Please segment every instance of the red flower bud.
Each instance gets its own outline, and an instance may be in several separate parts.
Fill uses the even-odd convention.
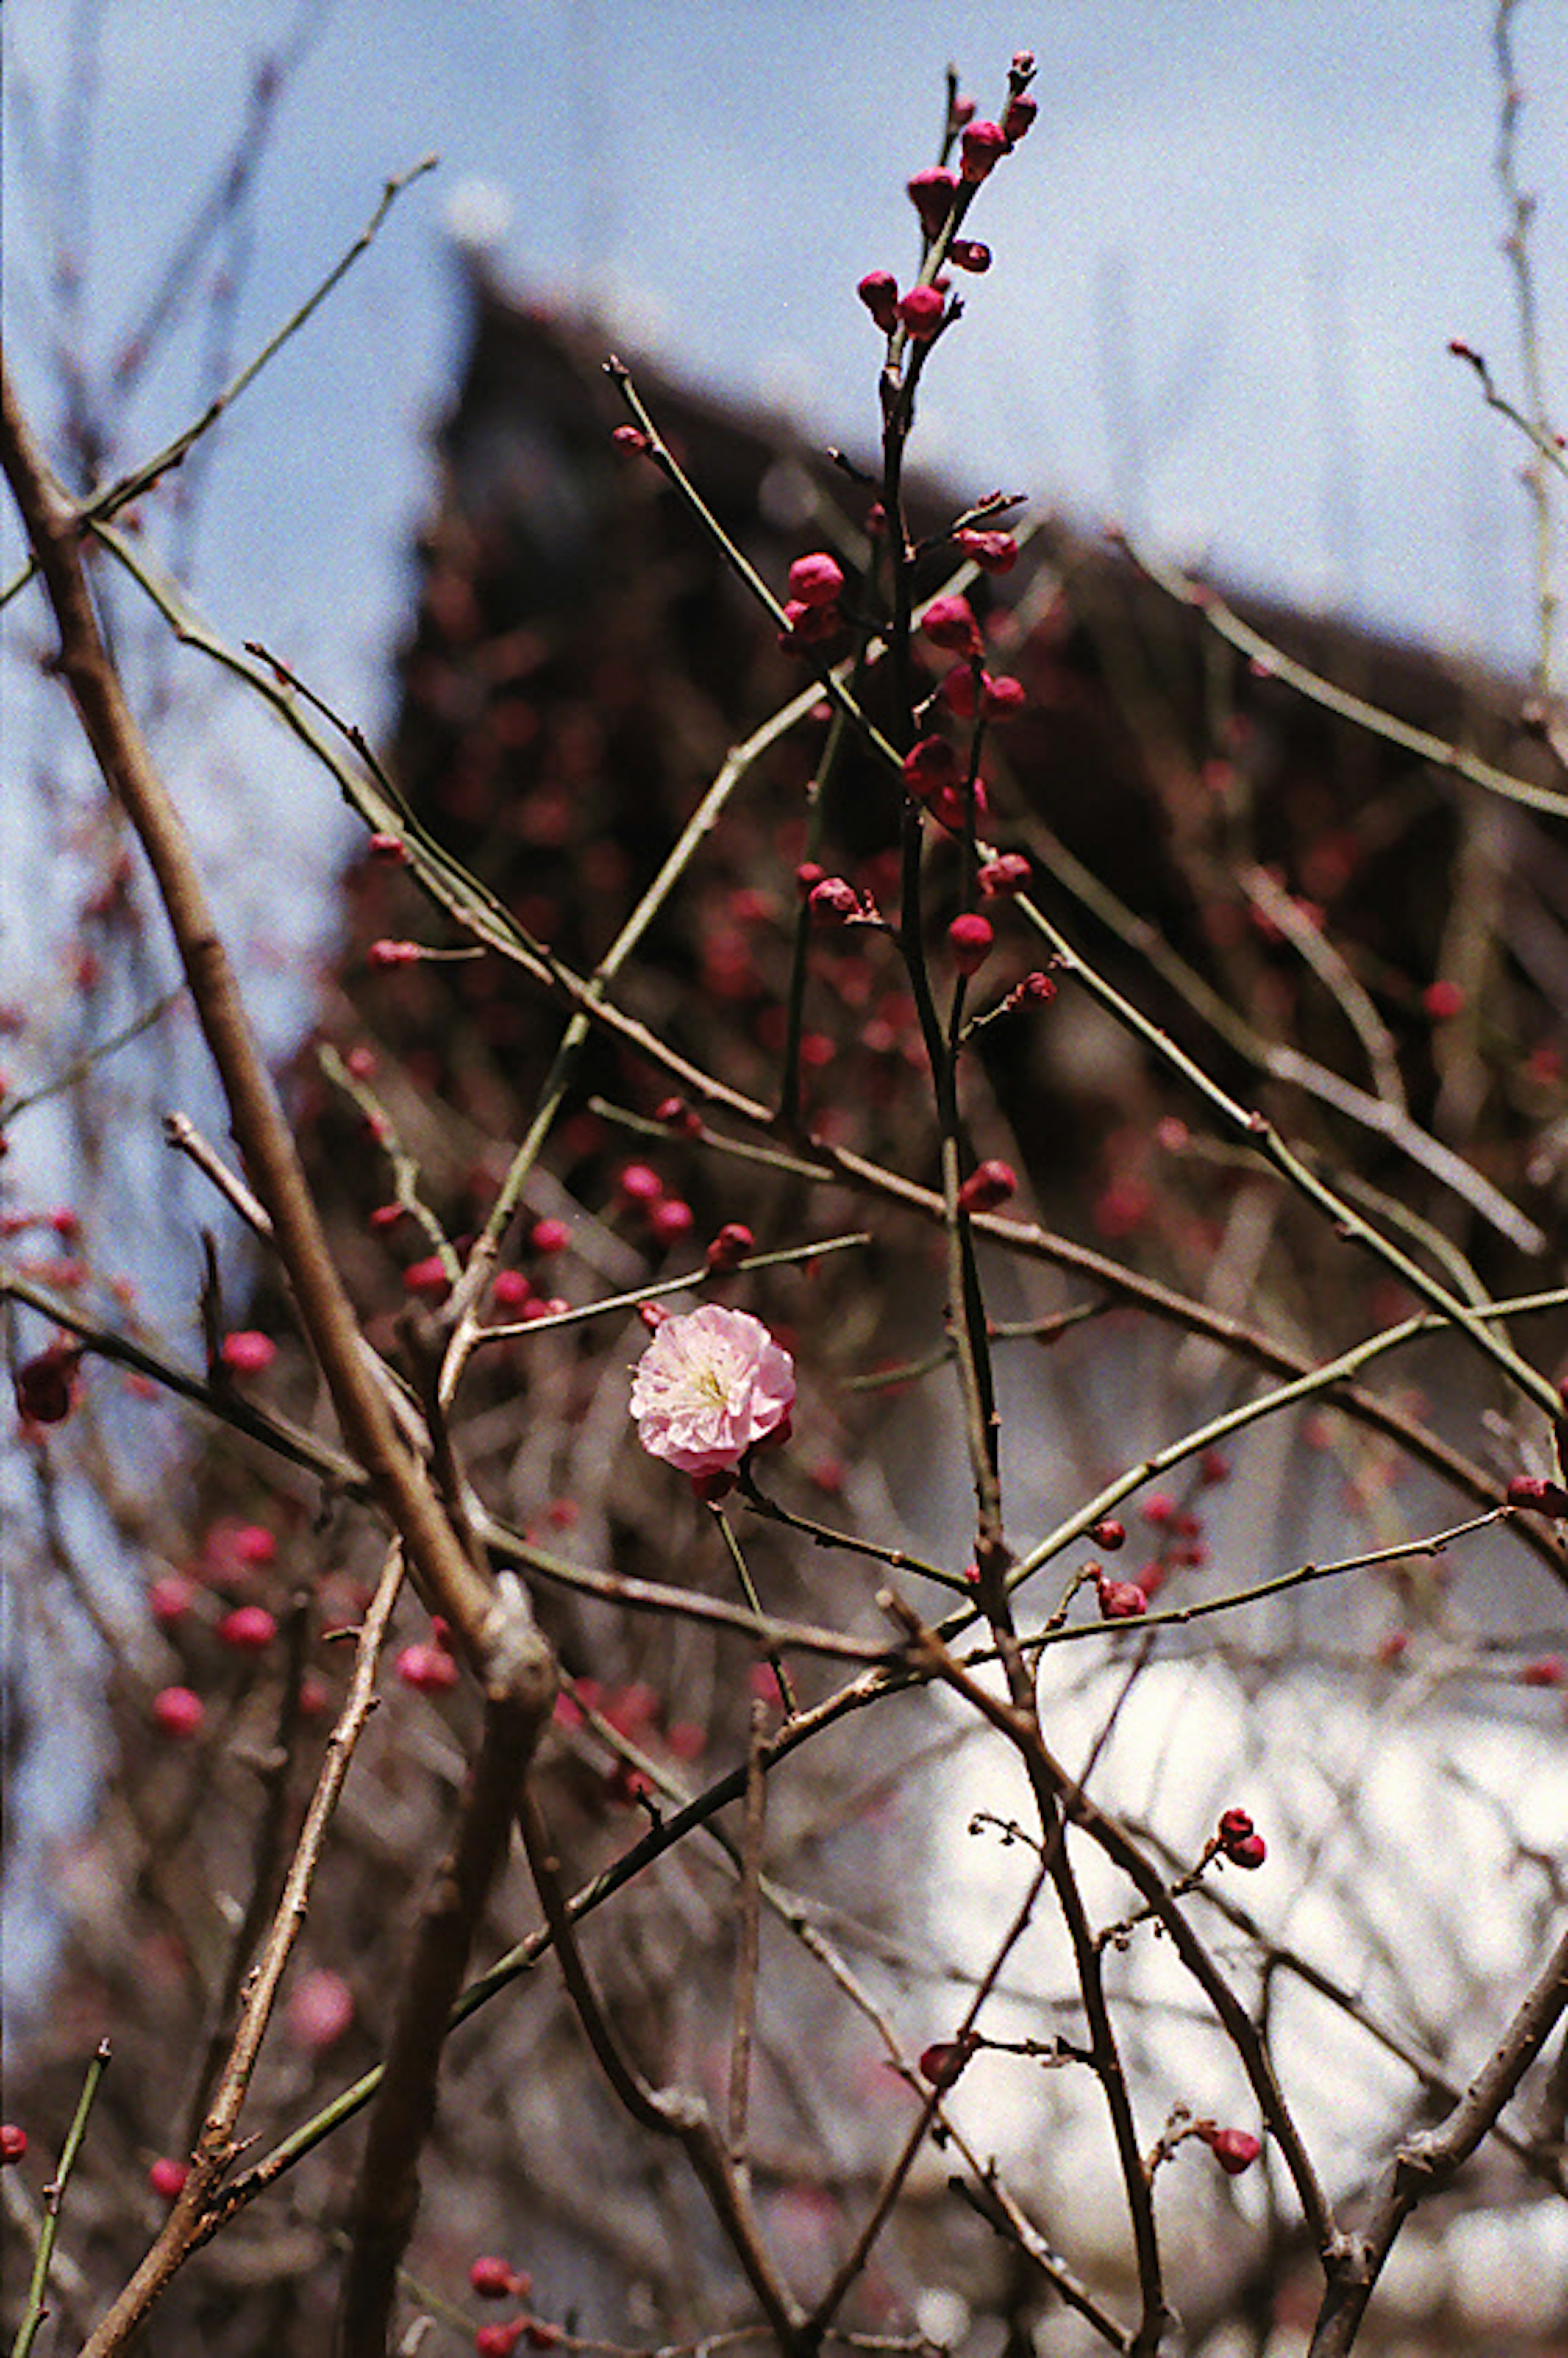
[[[443,1298],[449,1290],[449,1281],[440,1256],[433,1254],[423,1258],[407,1267],[404,1272],[403,1282],[406,1292],[428,1299],[437,1300]]]
[[[927,240],[933,240],[940,233],[950,213],[957,190],[957,180],[950,171],[938,168],[928,168],[914,174],[907,185],[909,196],[916,210]]]
[[[648,1217],[650,1231],[658,1242],[670,1244],[689,1234],[694,1225],[694,1215],[690,1206],[682,1199],[666,1196],[651,1207]]]
[[[966,656],[979,656],[983,646],[975,616],[967,600],[960,596],[944,596],[932,600],[925,610],[919,627],[935,646]]]
[[[842,568],[832,556],[824,551],[800,557],[789,568],[789,586],[792,598],[809,607],[827,607],[835,603],[845,586]]]
[[[287,2008],[287,2028],[295,2044],[308,2052],[322,2053],[339,2042],[353,2024],[356,2010],[352,1992],[341,1974],[329,1968],[318,1966],[303,1974],[292,1990]]]
[[[879,269],[870,273],[859,282],[857,292],[879,329],[885,333],[892,333],[897,323],[898,286],[892,273]]]
[[[271,1338],[255,1330],[239,1330],[225,1336],[221,1346],[219,1357],[223,1367],[232,1375],[244,1376],[262,1373],[271,1367],[276,1356],[276,1345]]]
[[[1148,1598],[1143,1587],[1133,1582],[1112,1579],[1102,1574],[1097,1584],[1097,1595],[1102,1618],[1108,1620],[1140,1617],[1147,1611]]]
[[[963,555],[986,573],[998,575],[1009,572],[1016,563],[1019,552],[1017,541],[1011,533],[1006,531],[962,528],[955,535],[955,543]]]
[[[1217,2129],[1205,2138],[1219,2165],[1229,2176],[1240,2175],[1257,2159],[1262,2148],[1258,2137],[1243,2130],[1228,2127]]]
[[[1568,1517],[1568,1491],[1557,1484],[1540,1476],[1519,1476],[1509,1481],[1507,1492],[1507,1503],[1510,1508],[1533,1511],[1561,1519]]]
[[[512,2358],[523,2337],[527,2320],[518,2319],[503,2323],[491,2323],[479,2328],[475,2335],[474,2347],[479,2358]]]
[[[961,777],[956,751],[943,739],[929,736],[919,741],[903,758],[903,773],[907,791],[917,800],[926,802],[943,790],[957,788]]]
[[[955,2083],[976,2051],[972,2037],[934,2043],[923,2051],[917,2061],[920,2074],[934,2087],[945,2090]]]
[[[1014,718],[1023,708],[1027,701],[1027,693],[1022,682],[1010,675],[986,676],[984,682],[985,708],[988,717],[996,721],[1003,721]]]
[[[1032,880],[1032,864],[1027,856],[1017,853],[1006,853],[982,863],[978,871],[977,881],[983,897],[1006,898],[1023,891]]]
[[[1014,145],[1026,136],[1038,114],[1038,102],[1027,93],[1022,92],[1011,98],[1004,114],[1001,127],[1009,145]]]
[[[959,783],[941,789],[933,795],[926,806],[933,819],[956,836],[965,829],[971,806],[977,820],[988,807],[984,784],[977,778],[968,789]]]
[[[975,275],[982,275],[990,268],[993,257],[991,248],[982,242],[956,237],[950,242],[947,251],[947,258],[954,266]]]
[[[195,1596],[195,1588],[190,1581],[177,1574],[168,1574],[151,1582],[147,1591],[148,1609],[152,1617],[161,1628],[176,1627],[189,1611]]]
[[[612,429],[611,439],[617,448],[630,454],[646,453],[652,447],[650,439],[646,433],[632,424],[622,424]]]
[[[849,925],[860,918],[863,913],[861,896],[847,880],[838,876],[828,876],[814,885],[809,894],[808,906],[813,925],[819,930],[829,930]]]
[[[1116,1552],[1125,1544],[1127,1533],[1124,1526],[1119,1520],[1106,1519],[1091,1526],[1088,1535],[1096,1545],[1108,1552]]]
[[[15,2165],[25,2158],[28,2144],[27,2133],[19,2125],[7,2122],[0,2124],[0,2166]]]
[[[1261,1866],[1267,1856],[1266,1843],[1256,1832],[1250,1814],[1242,1808],[1229,1808],[1223,1812],[1218,1822],[1217,1839],[1220,1854],[1236,1866],[1249,1870]]]
[[[152,2190],[167,2201],[173,2202],[183,2190],[189,2174],[188,2165],[168,2157],[159,2157],[148,2167],[147,2179]]]
[[[419,1693],[433,1693],[446,1692],[457,1684],[460,1674],[458,1665],[449,1652],[436,1643],[416,1643],[402,1650],[396,1658],[395,1670],[400,1682]]]
[[[941,325],[946,310],[946,297],[935,286],[920,285],[911,289],[897,305],[898,317],[913,339],[918,341],[930,341]]]
[[[960,1209],[971,1214],[989,1212],[1011,1199],[1017,1190],[1017,1176],[1011,1166],[1000,1159],[991,1158],[981,1163],[958,1189],[957,1201]]]
[[[977,666],[968,661],[955,665],[945,676],[938,690],[942,702],[956,718],[964,720],[972,719],[981,703],[988,682],[982,671],[977,678]]]
[[[221,1643],[236,1652],[261,1652],[270,1645],[276,1634],[276,1623],[273,1615],[258,1605],[236,1607],[220,1621],[216,1633]]]
[[[978,913],[964,913],[954,919],[948,929],[948,940],[956,966],[962,976],[971,976],[977,972],[994,946],[994,932],[989,921]]]
[[[993,122],[980,121],[972,123],[964,129],[961,139],[961,169],[963,180],[977,185],[987,178],[1010,144],[1002,126]]]
[[[205,1717],[205,1707],[200,1698],[189,1688],[178,1685],[166,1688],[154,1697],[151,1708],[152,1723],[161,1735],[181,1740],[194,1736],[200,1731]]]
[[[832,638],[842,626],[842,618],[836,604],[810,604],[795,596],[785,602],[784,611],[788,630],[780,642],[787,653],[793,647],[820,644]]]
[[[708,1244],[705,1256],[708,1268],[715,1272],[732,1269],[755,1249],[753,1231],[742,1222],[729,1222],[722,1226]]]
[[[518,2296],[530,2288],[526,2279],[519,2284],[509,2263],[503,2258],[493,2255],[479,2255],[470,2264],[469,2279],[472,2291],[481,2299],[501,2299]]]

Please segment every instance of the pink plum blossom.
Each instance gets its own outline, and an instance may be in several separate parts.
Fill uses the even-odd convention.
[[[749,1314],[708,1303],[690,1314],[666,1318],[658,1327],[635,1369],[629,1404],[643,1446],[685,1473],[699,1477],[735,1470],[750,1448],[765,1440],[784,1438],[795,1394],[793,1361],[760,1321]]]

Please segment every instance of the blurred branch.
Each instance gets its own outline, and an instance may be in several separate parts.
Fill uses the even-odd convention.
[[[1141,572],[1177,602],[1195,610],[1206,625],[1260,671],[1323,708],[1427,763],[1506,799],[1560,818],[1568,816],[1568,795],[1503,771],[1461,747],[1415,727],[1335,685],[1289,655],[1247,622],[1207,583],[1199,583],[1128,541],[1127,551]]]
[[[1407,2139],[1396,2152],[1375,2195],[1368,2221],[1346,2252],[1345,2266],[1333,2274],[1310,2345],[1309,2358],[1341,2358],[1351,2349],[1372,2293],[1399,2234],[1418,2205],[1443,2191],[1487,2136],[1568,2008],[1568,1933],[1564,1933],[1541,1975],[1518,2008],[1488,2060],[1443,2124]]]
[[[350,2246],[341,2298],[337,2347],[341,2358],[384,2358],[400,2265],[417,2215],[421,2156],[435,2121],[438,2079],[452,2008],[492,1884],[505,1858],[512,1826],[540,1730],[542,1714],[526,1702],[501,1696],[487,1703],[483,1729],[465,1789],[453,1851],[438,1868],[419,1922],[361,2160],[350,2223]]]
[[[625,2055],[599,2002],[578,1944],[572,1916],[560,1886],[557,1862],[535,1796],[524,1790],[519,1813],[530,1866],[566,1986],[580,2026],[619,2103],[634,2122],[652,2136],[679,2142],[786,2358],[812,2358],[817,2344],[764,2246],[746,2189],[700,2102],[675,2090],[656,2091],[648,2086]],[[750,1766],[741,1772],[742,1781],[758,1771]]]
[[[1400,1104],[1372,1094],[1284,1042],[1269,1039],[1256,1030],[1244,1012],[1183,958],[1157,926],[1136,915],[1102,879],[1079,861],[1060,839],[1030,813],[1027,838],[1038,848],[1053,883],[1066,891],[1185,1002],[1212,1033],[1263,1075],[1302,1089],[1401,1152],[1524,1252],[1536,1255],[1545,1252],[1548,1241],[1541,1229],[1512,1203],[1486,1174],[1414,1120]]]
[[[390,209],[404,190],[436,168],[438,159],[432,154],[385,183],[381,200],[358,238],[248,363],[207,404],[202,412],[157,452],[73,510],[77,526],[107,522],[154,485],[165,474],[178,466],[322,304],[373,243]],[[16,576],[0,589],[0,610],[27,584],[38,570],[38,552],[35,549]]]
[[[310,1888],[353,1752],[375,1703],[375,1679],[382,1644],[403,1579],[402,1552],[395,1546],[388,1554],[377,1590],[359,1634],[350,1690],[332,1732],[269,1932],[245,1991],[229,2054],[213,2093],[188,2179],[150,2251],[84,2345],[81,2358],[109,2358],[124,2348],[186,2259],[228,2216],[228,2190],[219,2187],[236,2153],[234,2132],[287,1963],[305,1921]]]
[[[1552,690],[1555,630],[1558,603],[1554,579],[1554,520],[1549,467],[1568,474],[1562,435],[1555,429],[1547,390],[1538,296],[1530,241],[1538,199],[1522,186],[1519,167],[1519,124],[1525,102],[1512,48],[1513,21],[1521,0],[1498,0],[1494,27],[1494,45],[1500,99],[1495,169],[1509,222],[1502,246],[1514,283],[1519,354],[1527,410],[1522,419],[1532,450],[1524,478],[1533,523],[1533,568],[1537,631],[1534,685],[1543,705]],[[1490,403],[1511,416],[1514,413],[1496,397],[1482,362],[1479,372]]]

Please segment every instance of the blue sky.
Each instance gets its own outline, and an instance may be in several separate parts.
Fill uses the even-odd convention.
[[[793,404],[836,439],[871,431],[877,346],[851,290],[871,264],[908,269],[914,238],[902,180],[929,156],[946,62],[989,110],[1012,49],[1033,45],[1041,60],[1037,132],[986,193],[982,223],[998,258],[934,375],[925,415],[926,456],[982,484],[1000,477],[1095,517],[1111,507],[1249,581],[1354,602],[1390,625],[1509,654],[1527,644],[1529,596],[1513,448],[1444,344],[1465,334],[1514,378],[1514,327],[1491,165],[1497,107],[1488,0],[1060,0],[1053,6],[800,0],[336,0],[289,89],[259,188],[239,344],[257,339],[358,229],[384,177],[435,148],[443,158],[340,297],[226,429],[200,580],[227,624],[319,645],[338,687],[370,694],[406,590],[405,541],[426,489],[420,435],[451,384],[460,327],[440,223],[464,183],[489,182],[511,200],[505,263],[524,288],[598,291],[616,334],[741,395]],[[288,33],[296,0],[106,0],[87,205],[88,335],[106,349],[164,259],[239,125],[250,68]],[[38,224],[17,104],[57,117],[81,0],[10,0],[9,288],[13,344],[36,364],[42,338],[28,257]],[[1543,0],[1526,1],[1515,36],[1528,89],[1523,164],[1543,197],[1537,235],[1547,313],[1568,280],[1560,166],[1568,149],[1568,22]],[[194,381],[171,364],[129,429],[150,439],[184,416]]]
[[[1233,581],[1347,608],[1392,631],[1518,664],[1530,648],[1531,588],[1519,443],[1444,347],[1464,335],[1517,386],[1516,327],[1492,164],[1498,105],[1488,0],[1141,1],[857,0],[7,0],[5,290],[12,362],[41,422],[59,413],[58,306],[43,264],[51,211],[68,225],[83,269],[75,348],[92,376],[119,347],[237,141],[256,63],[310,27],[265,149],[242,244],[187,274],[185,325],[118,420],[117,464],[153,449],[200,406],[206,298],[215,266],[238,264],[232,357],[245,358],[345,249],[390,175],[435,149],[442,164],[404,199],[371,254],[226,421],[207,462],[191,572],[199,603],[229,638],[265,641],[373,733],[388,717],[390,654],[410,610],[413,531],[432,488],[427,437],[456,380],[463,321],[448,223],[482,189],[506,205],[501,262],[521,291],[600,305],[608,347],[645,348],[718,389],[792,410],[826,440],[871,440],[880,345],[852,291],[868,266],[910,272],[916,245],[903,180],[934,152],[945,65],[991,112],[1016,47],[1039,54],[1037,128],[985,190],[974,223],[997,255],[925,380],[919,452],[967,492],[1003,483],[1095,523],[1112,514]],[[321,925],[346,827],[330,786],[192,659],[178,659],[186,694],[158,747],[212,854],[226,916],[286,970]],[[1521,0],[1515,38],[1526,92],[1521,167],[1541,196],[1535,245],[1544,319],[1560,321],[1568,273],[1562,158],[1568,154],[1568,10]],[[83,53],[96,70],[77,153],[65,136]],[[290,885],[251,858],[259,812]],[[0,949],[0,984],[12,988],[27,910]],[[49,761],[52,716],[22,738],[24,763]]]

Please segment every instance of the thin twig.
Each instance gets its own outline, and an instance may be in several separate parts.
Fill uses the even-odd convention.
[[[107,522],[180,462],[326,299],[373,241],[389,211],[403,191],[437,167],[438,159],[431,154],[384,183],[381,199],[360,236],[254,357],[206,406],[200,414],[154,455],[85,502],[77,514],[81,524]],[[0,610],[33,578],[38,568],[36,552],[0,590]]]
[[[732,2019],[727,2135],[730,2161],[740,2184],[748,2182],[747,2121],[760,1956],[761,1877],[767,1789],[762,1757],[766,1727],[766,1705],[758,1698],[752,1705],[740,1875],[733,1898],[738,1936]]]
[[[112,2050],[108,2039],[102,2039],[90,2063],[54,2176],[43,2194],[44,2215],[38,2238],[26,2306],[12,2348],[12,2358],[27,2358],[38,2331],[49,2315],[46,2299],[65,2190],[85,2137],[89,2116]]]
[[[181,2266],[227,2213],[217,2187],[235,2151],[234,2130],[287,1963],[305,1921],[309,1893],[327,1833],[359,1737],[374,1705],[375,1675],[381,1647],[404,1576],[401,1552],[393,1548],[361,1630],[349,1692],[331,1734],[272,1926],[244,1995],[230,2055],[218,2082],[189,2177],[150,2251],[83,2347],[81,2358],[108,2358],[123,2350]]]

